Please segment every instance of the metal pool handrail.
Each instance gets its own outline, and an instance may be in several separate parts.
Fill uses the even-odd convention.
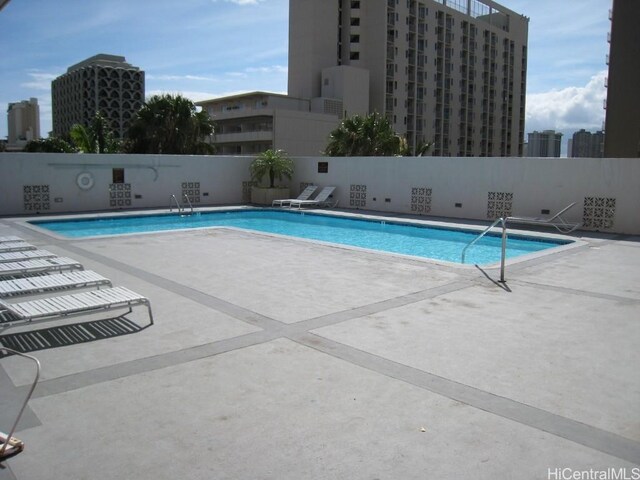
[[[502,237],[501,260],[500,278],[500,282],[505,282],[505,277],[504,279],[505,271],[506,245],[507,240],[506,227],[506,221],[504,218],[500,218],[495,221],[481,233],[465,246],[462,251],[461,258],[461,263],[465,264],[465,257],[467,249],[474,245],[478,241],[493,228],[500,223],[502,224]]]
[[[29,359],[35,362],[36,366],[36,373],[34,381],[27,395],[15,421],[9,433],[8,434],[5,442],[0,449],[0,461],[2,461],[6,450],[11,441],[17,427],[20,419],[31,397],[39,379],[40,371],[40,363],[37,358],[0,345],[0,351],[7,351],[12,353]]]

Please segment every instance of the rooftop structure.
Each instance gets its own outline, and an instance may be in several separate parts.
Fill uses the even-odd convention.
[[[136,112],[142,107],[145,97],[145,86],[144,71],[126,62],[125,57],[112,55],[99,54],[69,67],[66,73],[52,81],[52,107],[53,133],[57,136],[66,136],[75,123],[88,126],[98,111],[106,117],[112,130],[117,137],[123,138]]]
[[[640,157],[640,88],[640,31],[637,25],[640,14],[640,1],[613,0],[613,8],[610,12],[611,25],[610,42],[610,50],[607,60],[609,67],[607,82],[607,88],[604,157],[617,157],[636,158]]]
[[[443,0],[405,1],[356,1],[318,2],[311,0],[291,0],[289,19],[289,63],[288,94],[294,97],[311,98],[320,97],[324,82],[322,73],[326,68],[346,65],[363,69],[369,72],[369,112],[383,112],[392,120],[394,131],[406,136],[411,148],[434,140],[432,154],[438,156],[517,156],[522,154],[526,84],[528,19],[490,0],[452,1]]]
[[[37,98],[30,98],[32,99],[13,103],[9,103],[7,112],[8,120],[8,134],[7,149],[22,149],[30,140],[38,140],[40,137],[40,120],[39,107]]]

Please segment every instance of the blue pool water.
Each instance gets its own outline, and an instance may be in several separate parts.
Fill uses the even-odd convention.
[[[350,219],[342,217],[285,211],[263,210],[233,210],[229,211],[198,213],[190,216],[170,215],[129,216],[57,221],[38,220],[31,223],[68,237],[75,238],[208,227],[232,227],[348,245],[382,251],[460,263],[462,249],[477,236],[478,232],[455,229],[435,228],[370,220]],[[501,236],[486,235],[467,251],[465,264],[486,264],[500,261],[501,249]],[[570,242],[510,235],[507,244],[507,259],[555,247]]]

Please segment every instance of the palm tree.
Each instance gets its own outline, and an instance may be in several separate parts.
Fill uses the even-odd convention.
[[[434,142],[430,142],[422,141],[416,148],[415,156],[425,156],[431,148],[432,147]]]
[[[29,141],[23,150],[25,152],[48,153],[72,153],[76,152],[73,146],[61,138],[51,136],[43,139]]]
[[[80,124],[74,124],[69,133],[71,140],[79,151],[83,153],[117,153],[120,147],[119,143],[115,138],[112,131],[108,128],[107,119],[99,112],[97,111],[88,128]]]
[[[406,149],[406,144],[401,137],[395,134],[387,117],[374,112],[375,113],[365,116],[355,115],[346,119],[334,130],[330,133],[328,145],[324,153],[330,156],[381,156],[402,155]]]
[[[212,134],[214,129],[212,120],[205,111],[197,112],[195,104],[180,95],[165,94],[152,96],[138,112],[128,133],[129,149],[132,153],[194,154],[213,153],[213,147],[203,140]]]
[[[260,182],[266,174],[269,178],[269,188],[274,188],[276,177],[280,182],[284,176],[291,180],[293,173],[293,161],[287,157],[286,153],[282,150],[275,150],[269,149],[262,153],[252,161],[250,168],[251,176],[254,181]]]

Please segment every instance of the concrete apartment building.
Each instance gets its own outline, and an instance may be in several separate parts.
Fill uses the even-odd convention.
[[[605,136],[604,156],[608,158],[640,158],[640,87],[640,30],[637,23],[640,18],[640,1],[613,0],[613,7],[610,13],[611,24],[610,41],[610,52],[607,59],[609,67],[607,82],[607,91],[605,125]]]
[[[595,158],[603,158],[604,140],[604,131],[598,131],[594,133],[589,132],[584,129],[581,129],[573,134],[572,138],[569,140],[568,157]]]
[[[145,99],[145,80],[144,71],[126,62],[125,57],[112,55],[98,54],[70,67],[66,73],[52,81],[52,109],[53,133],[57,136],[66,136],[75,123],[88,126],[98,110],[109,120],[110,126],[116,136],[123,138],[135,113],[142,107]]]
[[[38,102],[37,98],[29,98],[31,99],[8,104],[7,117],[8,115],[8,131],[7,150],[22,150],[26,143],[32,140],[38,140],[40,137],[40,115]]]
[[[542,132],[535,131],[528,134],[528,142],[526,154],[527,157],[560,157],[561,151],[561,145],[562,133],[551,130],[545,130]]]
[[[266,92],[253,92],[198,102],[196,104],[204,108],[216,124],[214,142],[217,148],[217,154],[234,155],[252,155],[270,148],[281,149],[292,155],[319,155],[327,147],[329,133],[337,127],[344,114],[368,114],[368,88],[369,76],[366,70],[345,66],[325,68],[321,73],[322,88],[316,97],[298,97]]]
[[[293,97],[314,98],[322,95],[324,68],[349,65],[369,72],[369,110],[384,113],[392,120],[395,132],[406,136],[411,148],[425,142],[434,142],[431,154],[439,156],[520,156],[523,150],[527,57],[528,19],[490,0],[342,0],[336,1],[290,0],[288,94]]]

